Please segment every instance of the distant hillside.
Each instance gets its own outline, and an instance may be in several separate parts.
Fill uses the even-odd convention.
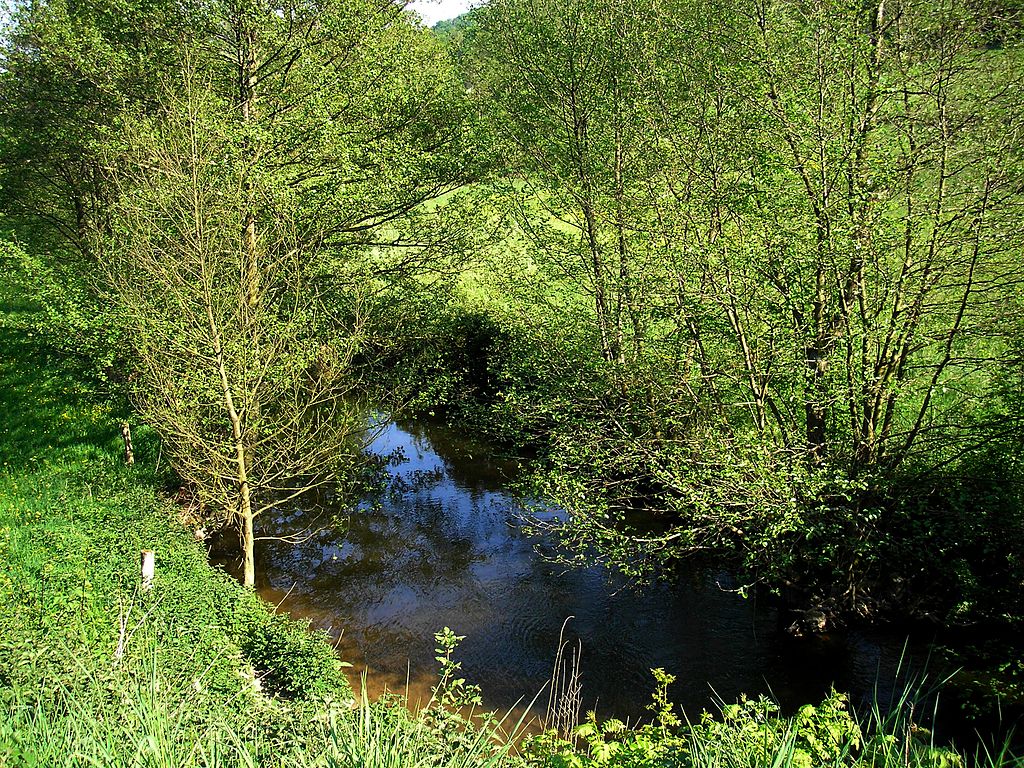
[[[459,32],[464,32],[469,30],[476,26],[482,8],[473,8],[468,11],[452,19],[440,21],[431,28],[437,35],[443,38],[448,38]]]

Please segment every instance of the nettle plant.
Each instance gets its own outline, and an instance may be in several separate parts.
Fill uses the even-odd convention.
[[[668,688],[675,680],[674,676],[660,668],[652,670],[657,685],[647,708],[653,715],[653,722],[633,728],[615,717],[599,723],[595,711],[588,712],[583,723],[573,729],[568,739],[563,739],[553,730],[529,739],[526,744],[526,752],[531,763],[568,768],[593,768],[661,765],[676,761],[685,751],[687,743],[680,729],[682,722],[668,696]]]
[[[460,728],[465,728],[467,721],[460,713],[466,710],[472,711],[483,704],[480,686],[467,683],[466,679],[460,676],[462,664],[454,659],[454,652],[465,637],[457,635],[448,626],[433,635],[437,644],[435,660],[440,664],[437,683],[432,687],[432,696],[425,713],[431,723],[443,731],[450,731]],[[490,713],[481,713],[480,717],[488,721],[494,716]]]

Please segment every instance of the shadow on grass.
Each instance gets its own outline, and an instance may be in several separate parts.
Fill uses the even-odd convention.
[[[42,461],[53,462],[78,461],[108,456],[116,449],[119,434],[116,414],[110,404],[102,402],[89,388],[78,381],[73,372],[42,345],[33,341],[24,331],[2,325],[0,319],[0,413],[4,414],[0,427],[0,454],[3,458],[4,470],[24,468]],[[0,318],[5,317],[0,307]]]

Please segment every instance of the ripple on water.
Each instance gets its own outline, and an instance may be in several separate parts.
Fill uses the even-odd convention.
[[[483,686],[488,705],[503,709],[534,696],[549,679],[563,621],[572,615],[565,638],[582,642],[580,662],[585,709],[596,706],[602,716],[641,717],[654,687],[651,667],[662,667],[679,678],[671,693],[692,717],[712,704],[712,689],[728,702],[743,692],[755,694],[772,690],[795,705],[824,695],[833,679],[845,686],[864,685],[879,658],[890,659],[900,642],[880,635],[839,638],[815,652],[779,632],[780,622],[773,609],[726,590],[728,575],[692,570],[675,584],[658,584],[637,592],[599,568],[565,570],[538,557],[533,548],[538,539],[525,535],[518,521],[522,504],[503,489],[513,473],[509,467],[487,460],[487,447],[431,425],[387,423],[369,449],[387,461],[391,492],[362,502],[344,526],[322,526],[307,543],[261,542],[257,560],[262,590],[267,599],[332,631],[345,658],[370,674],[370,692],[409,687],[420,697],[428,696],[435,669],[433,633],[446,625],[467,637],[457,653],[467,679]],[[269,519],[271,536],[291,533],[345,511],[325,506],[316,510],[292,509]],[[556,521],[564,512],[537,504],[538,513]]]

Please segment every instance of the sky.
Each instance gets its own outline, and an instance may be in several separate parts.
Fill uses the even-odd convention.
[[[439,21],[453,18],[467,11],[471,5],[478,5],[480,2],[471,2],[471,0],[413,0],[408,6],[421,15],[427,25],[431,26]]]

